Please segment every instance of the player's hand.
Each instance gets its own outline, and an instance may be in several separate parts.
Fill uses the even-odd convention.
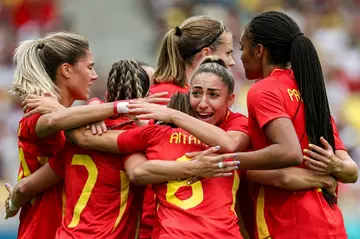
[[[177,111],[166,107],[166,106],[155,104],[136,101],[130,101],[130,102],[127,106],[129,109],[129,113],[138,115],[135,117],[138,119],[152,119],[162,121],[167,123],[171,123],[172,121],[172,117]]]
[[[154,103],[158,104],[165,103],[167,104],[170,100],[167,96],[168,96],[168,92],[161,92],[150,95],[144,98],[140,98],[135,100],[141,102]]]
[[[60,109],[66,108],[65,107],[61,105],[56,97],[56,96],[51,93],[45,93],[44,96],[28,95],[22,103],[23,107],[23,110],[26,112],[25,117],[28,117],[34,114],[46,114],[51,113]]]
[[[9,202],[11,198],[13,191],[13,190],[10,184],[6,183],[5,186],[5,187],[9,194],[8,195],[7,199],[5,201],[5,217],[3,218],[7,219],[11,217],[14,217],[18,212],[18,210],[13,211],[11,210],[10,209]]]
[[[214,154],[221,148],[218,146],[215,147],[212,147],[200,153],[196,156],[191,161],[193,166],[192,168],[193,172],[196,177],[194,177],[188,181],[188,185],[189,184],[193,183],[201,178],[222,177],[228,177],[233,175],[232,171],[237,170],[240,163],[239,161],[231,161],[223,162],[227,159],[235,157],[236,155],[232,153],[228,154],[219,154],[221,155]],[[187,157],[192,155],[190,154],[186,154]]]
[[[90,129],[93,135],[97,135],[95,134],[101,135],[106,132],[107,132],[107,128],[104,120],[100,121],[90,124],[86,126],[86,129]],[[96,99],[91,100],[88,104],[89,105],[97,104],[101,104],[101,101],[95,98]]]
[[[342,166],[342,160],[336,157],[330,144],[322,137],[319,139],[323,146],[323,148],[320,147],[312,144],[309,144],[309,149],[304,149],[304,154],[305,152],[308,156],[304,155],[303,158],[306,162],[305,163],[308,168],[322,173],[331,174]]]
[[[338,180],[334,177],[329,175],[325,182],[325,186],[324,189],[331,195],[335,197],[337,197],[336,191],[338,184]]]

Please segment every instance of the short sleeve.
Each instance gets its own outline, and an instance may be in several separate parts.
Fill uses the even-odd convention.
[[[230,111],[229,111],[228,115],[226,119],[219,127],[225,131],[239,131],[248,134],[248,118],[245,116],[239,113],[234,113]]]
[[[143,126],[128,130],[126,132],[119,134],[118,138],[117,139],[118,148],[120,152],[125,154],[129,154],[137,152],[142,152],[146,150],[158,137],[162,128],[162,126],[158,126],[153,125],[149,126]]]
[[[65,164],[64,155],[61,153],[59,153],[53,157],[49,159],[48,164],[49,162],[49,165],[56,174],[60,177],[64,179],[65,177]]]
[[[331,117],[332,125],[333,129],[334,137],[335,150],[342,150],[346,151],[346,149],[344,145],[339,136],[338,130],[336,126],[335,121],[333,118],[334,117]]]
[[[283,101],[281,92],[275,89],[265,89],[260,87],[261,85],[257,86],[260,82],[253,85],[253,87],[249,90],[247,98],[247,104],[249,113],[249,117],[254,117],[258,123],[261,129],[269,122],[275,119],[280,118],[291,118],[286,111],[284,102]]]

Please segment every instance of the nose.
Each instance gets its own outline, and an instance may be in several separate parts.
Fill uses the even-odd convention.
[[[92,76],[91,77],[91,81],[94,81],[98,79],[98,76],[95,70],[93,68]]]
[[[198,106],[199,108],[203,110],[207,108],[208,106],[206,96],[203,96]]]
[[[233,67],[235,64],[235,62],[233,56],[232,57],[231,55],[230,60],[228,64],[229,68]]]

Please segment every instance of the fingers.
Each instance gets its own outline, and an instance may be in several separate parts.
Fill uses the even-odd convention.
[[[326,169],[327,167],[328,169],[328,165],[323,162],[315,160],[306,156],[303,156],[303,159],[307,162],[305,163],[309,163],[315,166]]]
[[[167,96],[169,95],[168,92],[158,92],[160,93],[155,93],[145,98],[148,98],[146,99],[157,98]]]
[[[221,162],[227,159],[234,158],[238,156],[240,154],[236,153],[226,153],[228,154],[224,154],[217,156],[216,156],[212,159],[216,162]],[[239,162],[240,165],[240,162],[238,161],[235,162]]]
[[[26,113],[25,113],[24,117],[30,117],[31,115],[39,113],[39,109],[38,108],[34,108],[36,109],[33,109],[29,111]],[[25,110],[24,110],[25,112],[27,111]]]
[[[196,152],[192,152],[184,154],[187,156],[185,157],[192,158],[193,158],[201,154],[202,152],[203,151],[200,151]]]
[[[219,173],[217,174],[216,174],[212,177],[229,177],[233,176],[233,173]]]
[[[57,100],[57,97],[55,96],[56,95],[51,92],[46,92],[43,94],[47,97],[53,98],[53,99]]]
[[[313,144],[309,144],[308,146],[310,150],[315,153],[315,152],[325,157],[328,155],[328,152],[324,149],[318,146]],[[304,151],[305,153],[305,150]]]
[[[170,102],[170,99],[168,98],[153,98],[151,99],[147,99],[146,102],[151,103],[155,103],[157,104],[162,103],[166,103]]]
[[[95,124],[91,124],[90,127],[91,131],[93,135],[96,135],[97,133],[96,125]]]
[[[325,138],[321,136],[320,139],[320,141],[324,147],[327,151],[333,151],[332,147],[331,146],[328,142],[329,141],[325,140]]]
[[[311,158],[321,162],[325,162],[323,163],[328,164],[330,163],[330,161],[327,157],[328,154],[325,150],[325,154],[324,156],[312,151],[305,149],[304,148],[304,153],[305,153],[311,157]],[[304,160],[305,159],[306,159],[305,157],[310,158],[306,156],[304,156]]]
[[[13,189],[9,183],[5,183],[5,187],[6,189],[9,193],[10,195],[12,193]]]
[[[206,150],[201,152],[199,156],[202,157],[200,156],[205,156],[210,155],[216,152],[220,149],[220,146],[213,146],[215,147],[210,147],[210,148]]]
[[[107,127],[104,121],[102,121],[101,120],[100,125],[102,132],[105,132],[103,133],[107,132]]]
[[[190,185],[200,180],[202,178],[198,176],[195,176],[191,178],[187,181],[188,186],[189,185]]]
[[[327,170],[321,167],[316,166],[311,163],[307,162],[305,162],[306,166],[310,169],[314,171],[321,172],[321,173],[325,173],[326,171]]]

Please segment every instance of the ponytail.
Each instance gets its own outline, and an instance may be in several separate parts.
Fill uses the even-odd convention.
[[[185,62],[180,53],[177,44],[178,38],[182,36],[175,35],[175,30],[173,29],[168,32],[164,37],[161,46],[157,64],[157,68],[154,74],[153,78],[155,84],[165,82],[171,81],[175,84],[181,87],[185,87],[187,81],[185,69]]]
[[[44,46],[42,40],[26,40],[28,41],[21,42],[20,45],[16,48],[14,56],[14,63],[16,64],[15,73],[15,77],[10,89],[10,94],[17,95],[22,99],[23,99],[29,94],[41,95],[47,92],[51,92],[59,98],[59,90],[52,79],[50,77],[44,66],[39,54],[43,49]]]

